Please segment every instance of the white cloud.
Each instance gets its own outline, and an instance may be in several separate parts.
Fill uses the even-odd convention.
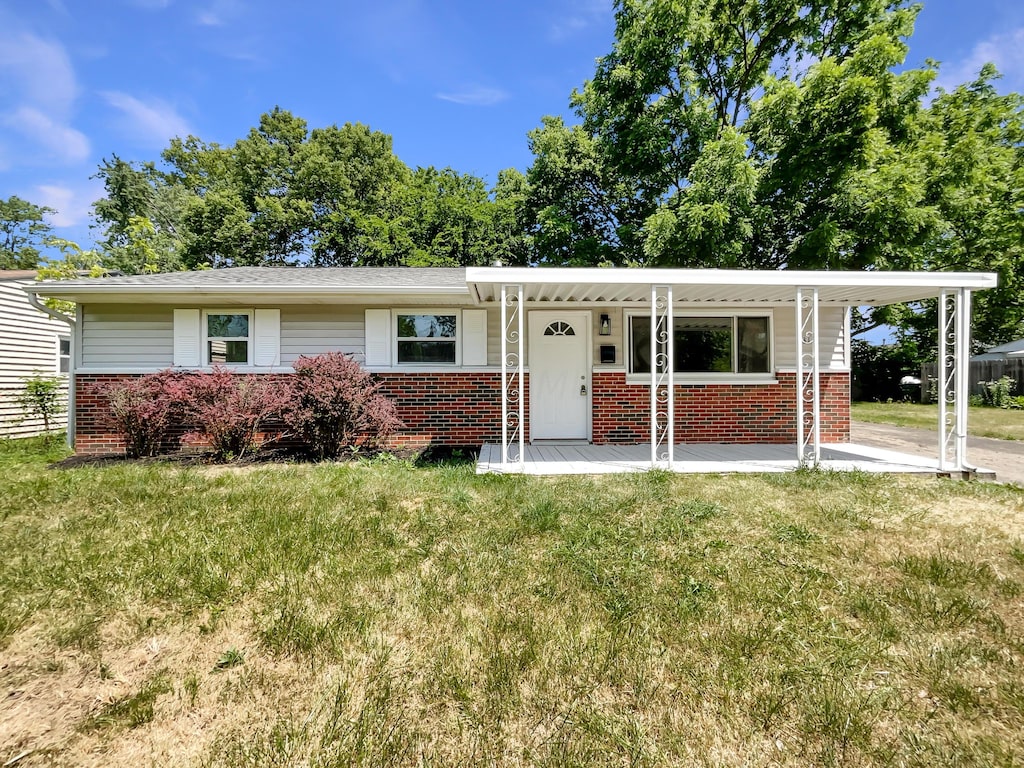
[[[130,95],[119,91],[105,91],[100,94],[112,106],[121,112],[128,120],[123,126],[126,133],[145,144],[163,147],[172,137],[185,137],[192,132],[187,122],[172,106],[161,100],[155,99],[145,102]]]
[[[11,132],[20,134],[21,140],[7,142],[6,153],[11,161],[34,157],[37,148],[44,150],[49,157],[67,163],[78,163],[88,158],[90,150],[89,138],[72,126],[70,120],[79,91],[75,73],[69,56],[61,44],[8,26],[0,28],[0,102],[11,106],[0,115],[0,124]]]
[[[610,0],[571,0],[565,9],[565,13],[549,23],[548,36],[552,41],[558,42],[574,35],[602,20],[609,18],[613,15],[613,9]]]
[[[90,143],[87,137],[79,131],[67,125],[55,121],[44,113],[33,107],[23,106],[4,118],[4,124],[36,142],[58,158],[73,163],[80,162],[88,158],[90,151]]]
[[[996,34],[976,44],[970,53],[964,60],[941,67],[935,85],[949,91],[960,85],[974,80],[984,64],[992,62],[1003,76],[999,87],[1001,91],[1019,91],[1024,89],[1024,26]]]
[[[199,11],[196,17],[196,22],[202,26],[225,26],[234,18],[244,13],[245,8],[239,0],[214,0],[209,6]]]
[[[0,87],[0,94],[5,90],[16,90],[18,96],[17,101],[28,102],[60,117],[66,117],[78,93],[75,73],[65,49],[58,42],[48,41],[31,34],[0,31],[0,73],[4,73],[7,88]]]
[[[167,7],[171,4],[172,0],[127,0],[127,4],[146,10],[161,10]]]
[[[479,86],[475,86],[455,92],[445,92],[437,93],[436,97],[442,100],[464,105],[477,106],[492,106],[509,99],[509,94],[503,90]]]
[[[58,184],[36,184],[30,198],[37,204],[54,209],[56,212],[48,217],[51,224],[56,228],[74,227],[86,222],[91,215],[92,203],[103,195],[102,185],[93,183],[78,185]]]

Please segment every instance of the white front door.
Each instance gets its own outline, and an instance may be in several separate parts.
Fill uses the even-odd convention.
[[[590,360],[590,313],[577,311],[534,311],[529,313],[530,422],[532,439],[589,439],[591,393]]]

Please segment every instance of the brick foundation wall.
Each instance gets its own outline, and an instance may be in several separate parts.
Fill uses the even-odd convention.
[[[501,442],[501,374],[497,372],[462,372],[440,373],[389,372],[377,374],[382,393],[394,401],[405,428],[396,441],[404,445],[423,446],[430,444],[441,445],[480,445],[486,442]],[[529,375],[523,377],[526,415],[525,434],[529,436]]]
[[[393,400],[406,428],[391,441],[394,446],[471,445],[501,441],[501,374],[497,372],[462,372],[440,373],[390,372],[378,374],[382,393]],[[676,442],[742,442],[791,443],[796,441],[795,412],[795,373],[779,373],[775,385],[676,385]],[[642,444],[650,440],[649,388],[641,385],[626,385],[624,372],[594,372],[593,377],[593,443]],[[114,381],[133,377],[129,374],[78,375],[75,451],[81,454],[123,452],[123,441],[103,425],[107,404],[99,389]],[[849,442],[849,373],[823,373],[821,377],[821,437],[823,442]],[[526,414],[525,435],[529,437],[529,376],[524,382]]]
[[[796,443],[796,374],[779,372],[775,384],[733,384],[675,385],[675,442]],[[598,444],[609,443],[632,444],[648,442],[650,438],[650,389],[641,385],[627,385],[625,372],[594,372],[593,377],[593,443]],[[822,373],[821,378],[821,442],[849,442],[849,392],[850,378],[848,373]]]
[[[485,442],[499,442],[501,438],[501,374],[497,372],[456,372],[446,373],[390,372],[377,375],[383,394],[395,402],[399,417],[406,427],[390,441],[392,447],[425,447],[429,445],[479,445]],[[108,403],[101,390],[115,381],[134,378],[133,374],[80,374],[77,378],[78,387],[75,419],[76,429],[75,451],[80,454],[99,454],[124,452],[124,442],[103,425]],[[524,377],[526,409],[529,408],[529,377]],[[176,435],[188,430],[183,424]]]

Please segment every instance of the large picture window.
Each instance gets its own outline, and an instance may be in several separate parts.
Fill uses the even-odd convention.
[[[250,361],[252,318],[249,312],[211,312],[206,312],[205,319],[207,364],[248,365]]]
[[[398,313],[396,317],[397,337],[397,364],[457,364],[457,314],[422,314]]]
[[[720,373],[724,374],[765,373],[770,371],[770,328],[768,316],[678,316],[674,318],[672,340],[674,356],[674,371],[680,373]],[[651,320],[649,316],[630,316],[630,342],[629,369],[631,373],[651,373]]]

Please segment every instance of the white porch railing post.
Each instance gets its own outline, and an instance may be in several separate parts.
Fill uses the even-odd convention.
[[[819,465],[821,456],[820,445],[820,357],[818,349],[819,327],[819,288],[797,288],[796,292],[797,370],[797,449],[799,466]]]
[[[501,287],[501,328],[502,430],[501,460],[503,469],[507,470],[512,465],[522,471],[525,461],[523,327],[523,285],[503,285]]]

